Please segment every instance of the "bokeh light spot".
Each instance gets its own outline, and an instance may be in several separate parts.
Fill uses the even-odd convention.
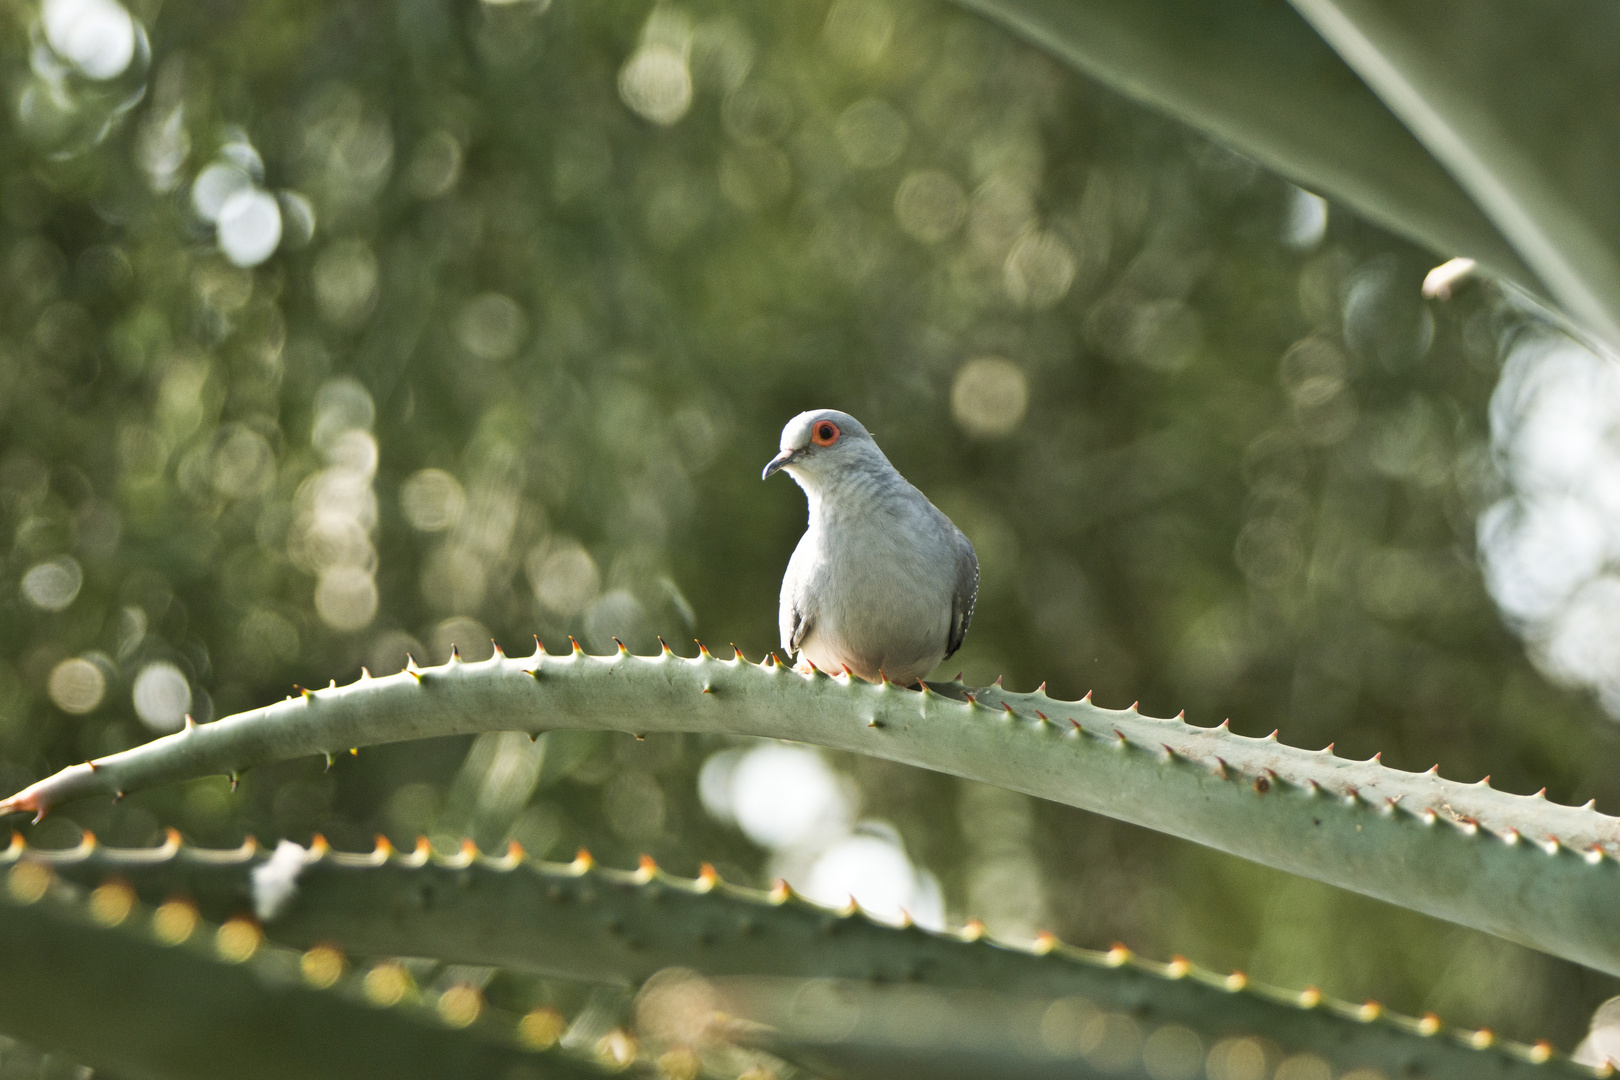
[[[633,54],[620,71],[618,84],[621,98],[632,111],[649,121],[662,126],[672,125],[685,116],[692,103],[693,86],[686,59],[681,53],[666,45],[651,43],[641,47]]]
[[[216,491],[229,498],[241,498],[261,493],[274,478],[275,457],[267,439],[256,431],[241,425],[228,425],[221,429],[216,441],[213,460],[213,485]]]
[[[807,748],[768,744],[749,751],[734,763],[729,776],[729,791],[714,791],[707,796],[726,810],[750,839],[766,848],[784,848],[802,844],[818,834],[836,833],[850,822],[853,811],[842,781],[818,752]]]
[[[1305,1053],[1292,1056],[1282,1061],[1274,1074],[1274,1080],[1332,1080],[1332,1070],[1327,1061],[1314,1054]]]
[[[1011,248],[1004,263],[1004,284],[1008,296],[1016,305],[1042,311],[1054,305],[1068,293],[1076,274],[1076,263],[1072,250],[1064,239],[1051,231],[1031,231],[1024,234]]]
[[[1326,200],[1308,191],[1295,187],[1290,192],[1287,214],[1282,232],[1283,243],[1298,251],[1309,251],[1318,246],[1325,235],[1329,216],[1329,205]]]
[[[235,191],[221,205],[217,219],[217,238],[220,249],[233,264],[242,267],[255,266],[269,258],[282,240],[282,220],[277,198],[257,187]]]
[[[573,541],[555,539],[531,553],[526,562],[527,573],[536,598],[542,606],[559,615],[577,615],[583,613],[596,596],[600,586],[600,574],[594,560],[582,546]]]
[[[78,562],[70,556],[61,556],[32,566],[23,576],[20,585],[23,597],[37,609],[49,612],[60,612],[70,606],[78,595],[83,584],[83,574]]]
[[[873,65],[882,58],[894,34],[896,19],[893,9],[881,0],[837,0],[828,13],[823,29],[823,36],[831,52],[849,62],[863,66]]]
[[[359,325],[369,316],[377,298],[378,266],[370,248],[363,241],[349,240],[331,244],[317,257],[313,272],[316,299],[322,315],[330,322],[340,327],[350,328]]]
[[[1022,369],[1011,361],[1001,357],[990,356],[971,359],[962,365],[954,378],[951,391],[952,414],[960,426],[971,435],[982,438],[1002,438],[1016,429],[1026,413],[1028,402],[1028,385]]]
[[[420,198],[430,199],[442,196],[454,188],[461,175],[463,160],[463,152],[459,141],[447,131],[437,130],[426,134],[417,144],[405,174],[405,180],[411,192]]]
[[[193,183],[191,193],[191,204],[194,211],[201,219],[210,223],[216,223],[225,205],[233,196],[253,190],[253,180],[241,166],[233,162],[224,161],[210,164],[201,171]]]
[[[137,26],[130,13],[115,0],[45,0],[42,11],[42,21],[47,42],[57,54],[74,65],[89,78],[102,81],[116,78],[127,69],[134,58],[137,40]]]
[[[350,632],[362,629],[371,623],[378,608],[379,594],[373,577],[360,567],[339,565],[331,568],[319,576],[315,593],[315,608],[322,621],[337,630]]]
[[[48,678],[47,689],[52,702],[65,712],[75,715],[81,715],[92,711],[102,702],[106,689],[106,678],[100,667],[91,660],[77,657],[63,660],[54,666]]]
[[[402,511],[411,527],[424,532],[439,532],[453,527],[460,519],[465,507],[465,495],[461,484],[452,474],[440,469],[429,468],[420,470],[410,476],[402,486],[400,498]]]
[[[1152,1080],[1194,1080],[1202,1069],[1204,1054],[1202,1044],[1197,1034],[1190,1029],[1179,1025],[1165,1025],[1154,1030],[1146,1039],[1142,1048],[1143,1067]]]
[[[527,320],[521,308],[509,297],[496,293],[487,293],[471,299],[463,305],[455,321],[455,329],[458,340],[474,356],[486,361],[506,360],[517,351],[527,333]]]
[[[180,729],[192,702],[192,692],[187,678],[174,664],[164,661],[156,661],[146,665],[136,677],[132,690],[133,703],[137,716],[146,726],[160,733],[169,733]]]

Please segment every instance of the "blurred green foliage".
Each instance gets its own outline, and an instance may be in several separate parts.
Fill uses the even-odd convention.
[[[310,685],[427,660],[578,639],[594,651],[700,638],[757,657],[774,646],[777,583],[804,517],[797,491],[756,479],[789,415],[827,405],[859,415],[898,466],[970,534],[984,569],[976,619],[959,661],[970,681],[1049,682],[1053,694],[1212,722],[1417,769],[1619,808],[1615,734],[1592,701],[1545,683],[1484,592],[1474,553],[1475,518],[1499,493],[1484,414],[1503,352],[1526,321],[1482,286],[1427,304],[1417,286],[1436,260],[1077,76],[997,28],[941,3],[864,0],[805,3],[284,3],[132,5],[151,42],[112,80],[47,69],[34,5],[0,9],[10,124],[0,147],[0,791],[146,739],[188,710],[205,721]],[[1572,1045],[1613,981],[1495,940],[1088,815],[880,762],[839,758],[868,818],[893,823],[914,859],[940,877],[950,917],[1241,969],[1259,978]],[[71,843],[81,825],[118,844],[150,843],[170,824],[202,844],[326,834],[337,847],[367,848],[374,833],[519,840],[542,857],[583,845],[617,866],[643,850],[688,875],[705,859],[740,881],[766,873],[766,855],[699,802],[696,773],[718,743],[578,737],[400,745],[339,762],[266,768],[233,794],[221,779],[73,809],[33,830],[34,843]],[[215,195],[270,198],[282,229],[273,255],[244,257],[252,222]]]

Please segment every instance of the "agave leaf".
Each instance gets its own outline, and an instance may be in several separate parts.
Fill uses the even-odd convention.
[[[1504,235],[1568,314],[1610,342],[1620,342],[1620,211],[1614,198],[1615,169],[1620,163],[1620,141],[1612,121],[1620,91],[1620,61],[1612,46],[1620,29],[1620,8],[1592,3],[1461,5],[1457,3],[1396,4],[1378,0],[1292,0],[1295,6],[1443,165]]]
[[[1382,0],[1293,0],[1293,8],[1247,0],[1211,6],[1175,0],[958,0],[1112,88],[1196,127],[1265,166],[1446,257],[1472,257],[1487,272],[1557,305],[1577,326],[1612,344],[1620,343],[1620,215],[1612,191],[1620,139],[1609,120],[1620,85],[1620,68],[1613,51],[1620,11],[1592,2],[1556,5],[1395,4]]]

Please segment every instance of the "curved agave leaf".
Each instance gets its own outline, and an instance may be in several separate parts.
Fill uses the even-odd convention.
[[[1613,345],[1620,344],[1620,203],[1612,197],[1620,140],[1610,120],[1620,88],[1620,62],[1611,46],[1620,31],[1620,10],[1588,0],[1565,4],[1400,4],[1384,0],[1292,0],[1295,10],[1254,0],[1209,6],[1183,0],[957,0],[1123,93],[1192,125],[1279,173],[1448,258],[1463,255],[1536,296],[1549,298],[1580,327]]]
[[[1620,37],[1620,8],[1588,1],[1528,4],[1392,3],[1387,0],[1292,0],[1293,4],[1459,182],[1571,316],[1612,343],[1620,342],[1620,208],[1614,194],[1620,150],[1613,118],[1620,91],[1620,59],[1613,46]]]
[[[526,1075],[564,1080],[588,1080],[611,1072],[554,1048],[554,1034],[538,1040],[519,1018],[492,1015],[471,989],[431,998],[411,988],[401,968],[379,989],[377,980],[261,943],[258,927],[243,918],[217,926],[202,922],[195,907],[178,900],[152,909],[139,903],[129,886],[114,882],[90,892],[62,883],[44,863],[15,864],[0,879],[0,1029],[31,1044],[118,1073],[192,1080],[300,1077],[334,1080]]]
[[[958,0],[964,6],[1010,28],[1098,81],[1195,127],[1301,185],[1347,205],[1371,221],[1416,240],[1444,256],[1466,256],[1536,292],[1542,289],[1533,272],[1470,196],[1298,14],[1284,6],[1252,0],[1210,5],[1184,0]]]
[[[918,692],[815,673],[803,676],[775,662],[718,661],[704,649],[698,658],[587,655],[577,649],[570,655],[451,663],[322,690],[157,739],[145,745],[63,770],[0,802],[0,812],[44,812],[64,802],[203,775],[235,772],[267,761],[405,739],[480,731],[591,728],[627,731],[699,731],[785,738],[837,747],[979,780],[1119,818],[1514,940],[1613,973],[1620,971],[1620,820],[1594,810],[1442,779],[1437,772],[1410,773],[1295,747],[1185,723],[1033,694],[939,684]]]
[[[1329,998],[1313,990],[1294,993],[1196,967],[1179,958],[1161,965],[1120,947],[1097,953],[1043,936],[1031,944],[995,941],[973,922],[958,933],[884,924],[855,908],[823,909],[780,885],[768,893],[729,885],[707,870],[695,880],[669,875],[647,860],[635,872],[599,867],[584,853],[567,865],[526,859],[518,850],[486,857],[469,846],[452,853],[434,852],[425,840],[410,854],[382,842],[367,854],[287,846],[270,855],[250,843],[229,852],[189,847],[173,834],[158,848],[111,849],[88,839],[72,850],[36,851],[17,840],[0,854],[0,872],[44,870],[84,888],[131,891],[147,904],[184,896],[204,918],[225,923],[259,907],[269,940],[300,949],[340,948],[353,956],[424,956],[445,962],[525,969],[575,981],[636,986],[685,1013],[698,1001],[714,1009],[716,1033],[804,1063],[815,1074],[847,1077],[1089,1075],[1084,1063],[1128,1076],[1142,1036],[1184,1058],[1224,1039],[1265,1036],[1293,1053],[1311,1054],[1341,1075],[1361,1067],[1434,1080],[1501,1080],[1588,1075],[1542,1042],[1529,1046],[1445,1025],[1432,1014],[1417,1019]],[[264,910],[261,877],[274,863],[297,874],[276,910]],[[1160,1060],[1155,1075],[1183,1075]]]

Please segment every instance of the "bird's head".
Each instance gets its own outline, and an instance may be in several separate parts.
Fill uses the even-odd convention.
[[[788,422],[781,434],[780,451],[763,469],[762,480],[784,469],[802,485],[810,484],[819,485],[851,469],[886,461],[867,430],[853,416],[836,410],[825,409],[803,412]]]

